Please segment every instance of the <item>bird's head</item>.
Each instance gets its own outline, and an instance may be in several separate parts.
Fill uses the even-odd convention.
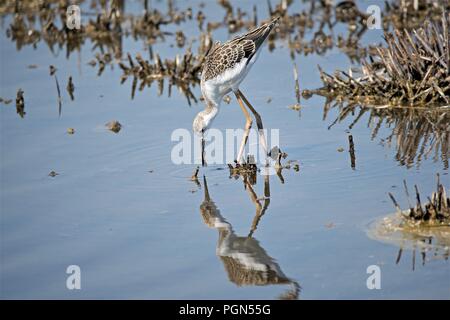
[[[194,119],[193,124],[193,132],[201,137],[208,127],[208,125],[205,120],[204,115],[204,111],[200,112],[199,112]]]
[[[218,108],[216,107],[207,107],[205,110],[198,113],[193,122],[193,130],[197,135],[202,136],[205,132],[210,126],[213,120],[216,116],[218,112]]]

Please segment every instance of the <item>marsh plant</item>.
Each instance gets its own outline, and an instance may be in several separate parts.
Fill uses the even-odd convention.
[[[416,249],[420,252],[423,266],[426,263],[428,254],[429,259],[443,259],[447,260],[450,254],[450,199],[447,195],[446,187],[442,184],[440,176],[437,175],[436,191],[426,198],[421,194],[417,185],[414,186],[414,190],[409,190],[405,179],[403,183],[409,208],[403,211],[392,193],[387,193],[395,206],[396,213],[381,218],[371,223],[368,232],[368,236],[376,240],[400,246],[395,263],[399,263],[404,249],[412,249],[412,269],[415,270],[416,258]]]
[[[315,93],[353,102],[359,102],[367,105],[402,106],[450,107],[450,74],[449,13],[443,13],[440,22],[427,21],[423,27],[412,31],[397,29],[393,32],[385,33],[386,47],[375,47],[368,60],[364,59],[360,68],[356,69],[351,69],[347,72],[337,70],[333,76],[320,69],[321,79],[325,87]]]

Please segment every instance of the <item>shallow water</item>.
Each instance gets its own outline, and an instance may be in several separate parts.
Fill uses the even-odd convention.
[[[170,158],[172,146],[171,132],[179,127],[191,130],[192,119],[204,106],[200,103],[189,107],[184,96],[173,90],[171,97],[157,95],[156,83],[130,99],[131,81],[120,84],[121,69],[107,66],[102,76],[97,77],[97,69],[86,64],[94,55],[91,42],[85,43],[80,54],[74,53],[67,60],[64,51],[54,57],[43,42],[34,49],[28,45],[19,51],[5,35],[7,18],[0,34],[1,70],[1,97],[13,99],[18,88],[24,89],[26,115],[22,120],[16,113],[14,103],[0,105],[1,133],[1,298],[136,298],[140,299],[177,298],[229,299],[276,298],[289,289],[289,285],[239,286],[229,280],[225,267],[216,251],[219,235],[217,230],[206,225],[200,213],[204,193],[189,179],[196,165],[174,165]],[[450,270],[448,260],[430,258],[425,265],[418,263],[412,271],[412,251],[404,251],[401,263],[395,264],[398,247],[372,240],[366,234],[367,224],[394,211],[386,192],[392,192],[403,206],[407,204],[402,187],[403,178],[411,185],[417,184],[423,194],[428,195],[434,190],[436,172],[448,186],[448,168],[441,157],[424,159],[408,168],[395,160],[396,146],[381,146],[379,138],[389,136],[393,130],[382,124],[376,139],[372,139],[367,114],[349,131],[350,118],[328,129],[339,112],[332,108],[326,120],[322,120],[324,99],[317,97],[302,101],[301,115],[287,107],[295,103],[294,83],[289,53],[281,41],[273,52],[264,48],[255,67],[243,83],[241,89],[259,111],[267,128],[280,129],[280,146],[290,159],[300,160],[300,171],[284,170],[284,184],[275,176],[270,177],[271,201],[253,236],[268,255],[274,259],[284,274],[302,287],[300,299],[450,298]],[[245,236],[249,233],[256,210],[241,180],[230,179],[226,165],[212,165],[200,170],[207,178],[210,196],[237,236]],[[346,69],[351,61],[336,48],[323,55],[296,56],[301,88],[316,88],[321,86],[317,64],[330,73],[337,68]],[[234,98],[229,105],[224,103],[214,126],[220,130],[243,127],[244,120]],[[82,274],[82,290],[66,289],[66,267],[79,264]],[[377,264],[381,269],[381,290],[368,290],[366,268]],[[48,72],[49,64],[56,66],[63,97],[62,115],[59,119],[55,82]],[[124,52],[148,54],[143,44],[128,38],[124,41]],[[162,57],[173,57],[178,50],[169,46],[175,39],[169,38],[168,42],[153,46]],[[203,12],[213,20],[220,20],[223,14],[214,3],[207,2]],[[356,153],[356,170],[351,169],[348,148],[348,132],[353,135]],[[114,118],[124,125],[118,135],[106,130],[103,125]],[[75,100],[71,102],[65,88],[70,74],[75,83]],[[367,43],[381,41],[381,31],[368,31],[363,40]],[[190,35],[196,36],[196,21],[182,24]],[[263,195],[264,179],[259,175],[255,193]],[[228,36],[224,29],[214,31],[214,37],[223,40]],[[140,4],[133,3],[126,10],[141,12]],[[197,2],[184,2],[177,5],[197,8]],[[247,1],[243,7],[248,10],[258,1]],[[65,132],[70,126],[76,130],[73,136]],[[59,173],[55,178],[47,175],[53,170]],[[360,8],[366,8],[368,1],[360,1]],[[200,94],[198,85],[193,91],[197,98]],[[263,6],[258,17],[267,15]],[[38,69],[26,68],[35,63]]]

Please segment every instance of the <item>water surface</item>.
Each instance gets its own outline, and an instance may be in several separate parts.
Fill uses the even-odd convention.
[[[89,41],[67,60],[63,51],[53,55],[43,42],[17,50],[15,44],[5,36],[9,18],[5,18],[0,36],[1,68],[1,97],[14,99],[18,87],[25,91],[26,115],[22,120],[16,113],[14,103],[0,105],[1,129],[1,298],[34,298],[243,299],[274,299],[289,290],[291,284],[245,285],[231,281],[218,251],[220,232],[206,225],[199,209],[204,200],[204,186],[200,189],[189,179],[196,165],[174,165],[170,157],[172,147],[171,132],[178,128],[190,129],[193,118],[203,107],[202,103],[188,105],[185,97],[174,90],[170,98],[165,93],[159,97],[156,84],[130,98],[131,81],[120,84],[121,69],[107,66],[102,76],[97,77],[97,69],[86,64],[95,54]],[[395,264],[398,247],[370,239],[366,234],[367,224],[394,211],[386,192],[394,193],[398,201],[406,205],[402,184],[403,178],[427,195],[434,190],[436,172],[448,185],[448,157],[424,158],[407,166],[398,161],[395,141],[389,146],[379,142],[392,133],[393,128],[382,124],[375,139],[372,135],[373,124],[366,113],[349,131],[353,116],[327,129],[339,113],[337,108],[331,109],[323,121],[324,98],[316,97],[302,101],[301,113],[288,109],[295,101],[292,65],[286,44],[279,40],[273,52],[265,48],[241,88],[260,113],[266,127],[280,129],[280,142],[289,159],[300,160],[300,171],[283,170],[284,184],[275,176],[270,177],[271,202],[261,219],[249,245],[259,252],[264,252],[285,276],[301,286],[300,299],[449,298],[450,269],[448,260],[428,258],[424,266],[419,262],[412,271],[412,251],[405,251],[400,262]],[[229,179],[227,165],[214,165],[201,169],[200,177],[206,175],[210,195],[221,215],[231,226],[236,237],[246,237],[251,229],[256,210],[242,180]],[[336,47],[324,55],[298,55],[295,60],[299,70],[301,88],[315,88],[321,85],[317,65],[330,72],[337,68],[347,69],[351,60]],[[241,128],[245,122],[234,98],[230,104],[224,104],[214,125],[216,129]],[[80,266],[82,273],[82,290],[66,289],[66,267],[73,264]],[[382,290],[368,290],[366,268],[371,265],[379,265],[382,273]],[[56,65],[63,96],[63,115],[59,118],[55,82],[48,72],[49,65]],[[169,46],[176,41],[169,37],[165,43],[157,43],[153,48],[163,57],[171,57],[184,50]],[[141,42],[125,38],[123,51],[148,57],[147,47]],[[214,2],[207,2],[203,11],[210,20],[222,20],[223,12]],[[124,125],[118,135],[106,130],[103,125],[114,118]],[[356,167],[351,169],[348,147],[348,134],[354,136]],[[381,30],[365,33],[364,43],[381,42]],[[74,78],[75,100],[71,101],[65,89],[69,75]],[[181,26],[190,36],[197,36],[196,21],[188,21]],[[264,195],[264,178],[258,175],[258,182],[253,188],[258,196]],[[229,34],[222,28],[213,32],[215,38],[225,40]],[[126,9],[140,14],[141,3],[132,3]],[[242,7],[249,11],[257,1],[246,1]],[[198,7],[198,2],[187,1],[176,5]],[[266,7],[258,6],[260,18],[267,16]],[[65,133],[68,127],[75,128],[75,135]],[[201,95],[197,85],[193,90],[197,98]],[[360,1],[361,8],[367,7],[369,1]],[[60,174],[55,177],[47,176],[53,170]],[[156,6],[164,8],[165,3],[155,2]],[[31,64],[37,65],[36,69],[26,68]]]

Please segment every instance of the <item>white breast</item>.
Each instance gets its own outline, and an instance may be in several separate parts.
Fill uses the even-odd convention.
[[[247,58],[243,59],[232,68],[226,70],[221,74],[212,79],[209,80],[202,84],[202,88],[203,94],[207,95],[210,100],[220,103],[224,95],[225,95],[231,91],[237,91],[241,82],[242,82],[259,56],[259,50],[250,60],[249,62]]]

